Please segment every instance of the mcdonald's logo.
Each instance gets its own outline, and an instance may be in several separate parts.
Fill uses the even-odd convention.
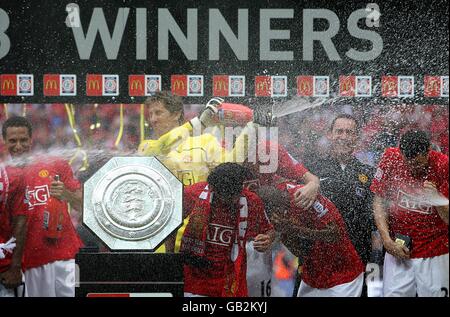
[[[216,96],[225,96],[223,97],[229,96],[229,76],[227,75],[214,75],[213,78],[213,95]]]
[[[131,84],[131,89],[134,90],[142,90],[143,88],[143,86],[142,81],[138,80],[133,80]]]
[[[55,74],[45,74],[43,79],[44,83],[44,96],[57,96],[59,95],[60,77],[59,75]]]
[[[343,96],[354,96],[355,94],[355,76],[340,76],[340,95]]]
[[[267,82],[266,81],[262,81],[262,82],[257,83],[257,90],[259,91],[263,91],[268,90],[269,86]]]
[[[215,81],[214,85],[214,89],[217,91],[228,91],[228,82],[224,80],[217,80],[219,81]]]
[[[188,95],[187,86],[188,76],[186,75],[172,75],[171,78],[171,89],[172,93],[181,96],[186,96]]]
[[[13,96],[17,95],[17,75],[13,74],[2,74],[4,75],[0,75],[0,79],[1,87],[0,94],[6,96]]]
[[[15,84],[15,80],[7,79],[2,81],[2,90],[12,90],[14,89],[15,91],[16,87]]]
[[[382,79],[382,96],[387,97],[397,96],[398,94],[398,77],[396,76],[383,76]]]
[[[270,87],[271,80],[271,76],[256,76],[255,79],[255,96],[271,96],[271,85]]]
[[[47,80],[45,84],[45,89],[50,89],[55,90],[53,89],[58,89],[58,84],[56,80]]]
[[[86,95],[89,96],[102,96],[103,82],[103,76],[99,74],[88,74],[86,78],[87,78],[86,82],[87,84],[86,91]]]
[[[425,76],[424,81],[424,96],[427,97],[439,97],[441,93],[441,80],[439,76]]]
[[[129,90],[129,95],[132,96],[143,96],[147,95],[145,93],[146,79],[145,80],[146,75],[130,75],[128,76]]]
[[[297,79],[297,95],[300,96],[312,96],[313,94],[313,83],[314,77],[312,76],[298,76]]]
[[[90,80],[88,85],[88,89],[93,90],[100,90],[100,81],[98,80]]]
[[[186,89],[185,84],[185,82],[181,80],[175,80],[173,84],[173,89],[176,90],[184,90]]]

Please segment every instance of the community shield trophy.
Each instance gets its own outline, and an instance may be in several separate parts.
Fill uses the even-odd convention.
[[[130,289],[141,294],[171,294],[171,296],[182,296],[182,263],[179,254],[152,252],[161,245],[169,235],[182,225],[182,205],[183,185],[156,157],[113,157],[88,180],[84,183],[83,212],[83,224],[88,228],[112,251],[122,252],[81,252],[76,256],[79,272],[77,296],[90,296],[94,294],[128,293]]]

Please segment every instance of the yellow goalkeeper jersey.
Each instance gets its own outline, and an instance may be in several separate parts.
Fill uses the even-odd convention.
[[[206,181],[210,171],[225,160],[225,151],[214,135],[208,133],[197,136],[191,136],[192,127],[189,122],[183,125],[174,129],[162,136],[157,140],[146,140],[141,143],[138,150],[139,154],[147,156],[154,155],[186,186],[201,182]],[[181,240],[185,227],[188,222],[188,218],[186,218],[182,227],[178,230],[175,246],[175,252],[179,251]],[[155,252],[165,252],[164,245]]]

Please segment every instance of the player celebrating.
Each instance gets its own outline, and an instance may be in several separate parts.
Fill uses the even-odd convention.
[[[19,295],[21,291],[18,286],[22,283],[22,258],[26,235],[26,223],[28,212],[31,207],[27,204],[25,199],[26,189],[22,172],[19,168],[0,165],[0,262],[0,297],[10,297]]]
[[[296,188],[303,186],[287,182],[287,183],[277,185],[278,189],[273,187],[263,187],[260,191],[260,196],[265,203],[267,209],[271,209],[271,219],[277,232],[281,232],[281,239],[291,252],[300,258],[303,265],[302,279],[297,296],[302,297],[361,297],[364,274],[364,266],[347,233],[345,224],[337,208],[325,197],[318,195],[317,199],[312,207],[307,209],[299,207],[292,202]]]
[[[379,164],[371,189],[375,193],[374,204],[375,220],[386,250],[383,275],[384,283],[383,290],[384,296],[424,296],[428,297],[443,296],[448,296],[449,278],[448,214],[449,210],[448,201],[448,156],[431,150],[429,137],[422,131],[408,131],[401,137],[399,148],[387,148]]]
[[[253,239],[254,248],[260,252],[264,252],[270,247],[274,232],[265,214],[262,202],[257,195],[243,188],[243,184],[248,172],[244,167],[235,163],[223,163],[214,169],[208,177],[208,183],[203,182],[185,188],[184,195],[184,203],[185,213],[190,214],[190,220],[184,233],[181,248],[181,252],[185,255],[187,260],[184,271],[185,281],[185,296],[239,297],[248,295],[246,277],[246,255],[245,244],[248,240]]]
[[[60,159],[40,156],[23,168],[30,201],[30,205],[34,206],[34,212],[30,215],[27,230],[27,239],[24,254],[24,263],[26,290],[28,297],[75,297],[75,256],[82,244],[75,231],[68,212],[68,202],[77,209],[81,211],[81,190],[79,182],[73,177],[72,170],[68,163]],[[32,127],[29,121],[23,117],[11,117],[4,123],[2,132],[9,154],[14,158],[23,158],[30,154],[32,141]],[[60,237],[49,237],[49,208],[48,204],[50,195],[54,199],[59,200],[60,212],[59,224]],[[55,179],[56,174],[61,177],[59,181]]]

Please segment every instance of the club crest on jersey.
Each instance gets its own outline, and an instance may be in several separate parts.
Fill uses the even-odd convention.
[[[368,180],[368,176],[364,174],[359,174],[358,177],[359,181],[363,184],[366,184]]]
[[[49,176],[49,171],[44,169],[44,170],[39,171],[38,175],[42,178],[45,178]]]
[[[397,204],[401,209],[405,209],[411,212],[414,212],[422,214],[431,214],[432,212],[432,206],[427,202],[423,200],[419,197],[414,196],[410,194],[406,193],[399,189],[397,199]]]

